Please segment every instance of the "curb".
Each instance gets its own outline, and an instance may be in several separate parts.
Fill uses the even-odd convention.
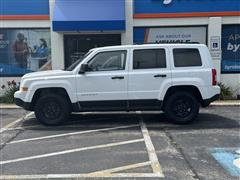
[[[219,101],[221,102],[214,102],[209,105],[212,106],[240,106],[240,102],[239,101],[235,102],[223,102]]]
[[[20,109],[22,108],[14,104],[0,104],[0,109]]]

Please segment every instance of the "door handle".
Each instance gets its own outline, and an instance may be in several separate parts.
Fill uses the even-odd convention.
[[[159,77],[167,77],[167,75],[165,74],[157,74],[153,76],[156,78]]]
[[[112,79],[124,79],[124,76],[113,76]]]

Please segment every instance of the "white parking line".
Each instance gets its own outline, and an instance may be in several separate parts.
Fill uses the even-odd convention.
[[[84,151],[88,150],[104,148],[116,146],[128,144],[140,142],[142,142],[145,140],[143,139],[135,139],[137,140],[121,141],[123,142],[112,143],[100,145],[86,147],[73,149],[62,151],[51,153],[44,154],[33,156],[26,157],[22,158],[12,159],[13,160],[0,161],[0,165],[2,165],[12,163],[19,162],[28,160],[37,159],[48,157],[71,153]]]
[[[23,117],[16,120],[11,123],[8,124],[4,127],[0,129],[0,133],[4,132],[5,131],[9,129],[7,128],[10,128],[16,124],[20,122],[34,114],[34,112],[31,112],[29,113]]]
[[[143,137],[142,139],[138,139],[113,143],[99,145],[87,147],[73,149],[62,151],[33,156],[20,158],[11,160],[0,161],[0,165],[36,159],[54,156],[71,153],[89,150],[96,149],[111,147],[128,144],[140,142],[145,142],[145,143],[150,161],[123,166],[105,170],[88,173],[82,174],[42,174],[36,175],[38,174],[28,175],[0,175],[0,179],[56,179],[77,178],[75,179],[81,178],[94,177],[101,178],[105,178],[109,177],[114,178],[141,178],[164,177],[161,167],[156,154],[155,149],[152,142],[145,123],[141,117],[140,124],[138,124],[108,128],[106,128],[76,132],[60,134],[56,135],[46,136],[35,138],[25,139],[11,142],[8,144],[12,144],[16,143],[33,141],[52,138],[68,136],[89,133],[101,131],[105,131],[140,126]],[[150,164],[153,170],[153,173],[117,173],[126,170],[133,169],[146,166],[149,166]],[[17,122],[10,126],[6,130],[17,123]],[[25,128],[23,127],[16,127],[19,128]]]
[[[99,175],[81,174],[53,174],[35,175],[0,175],[0,179],[6,180],[9,179],[13,180],[18,179],[56,179],[61,179],[74,178],[78,179],[79,178],[110,178],[108,177],[115,178],[151,178],[155,177],[157,178],[162,177],[157,174],[151,173],[118,173],[114,174],[109,174],[103,175],[97,176]]]
[[[134,127],[138,127],[139,125],[140,124],[135,124],[133,125],[123,126],[108,128],[97,129],[93,130],[89,130],[77,132],[66,133],[54,135],[40,137],[34,138],[25,139],[13,141],[12,141],[7,144],[13,144],[17,143],[33,141],[46,139],[62,137],[76,135],[91,133],[96,132],[103,131],[107,131],[119,129],[122,129]]]
[[[142,134],[143,134],[144,140],[148,153],[149,158],[151,162],[151,166],[153,170],[154,174],[158,174],[159,176],[164,177],[164,175],[156,154],[155,149],[152,142],[149,134],[145,124],[143,121],[142,117],[140,121],[140,122]]]
[[[5,131],[3,132],[8,131],[20,130],[24,130],[24,128],[20,127],[16,127],[12,128],[4,128],[0,129]]]
[[[149,161],[146,162],[133,164],[128,165],[115,168],[105,170],[93,172],[91,173],[89,173],[89,175],[93,175],[97,176],[110,174],[115,173],[121,171],[130,170],[128,169],[133,169],[146,166],[151,165],[151,162]]]

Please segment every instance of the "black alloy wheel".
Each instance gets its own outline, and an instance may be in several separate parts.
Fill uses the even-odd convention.
[[[197,116],[199,112],[199,103],[195,96],[189,92],[177,92],[175,93],[174,93],[167,98],[165,102],[165,114],[168,120],[174,123],[179,124],[186,124],[192,122]]]
[[[70,112],[70,104],[66,97],[56,94],[48,94],[39,98],[36,104],[34,109],[36,118],[42,123],[42,124],[51,126],[58,125],[62,123],[68,119]]]

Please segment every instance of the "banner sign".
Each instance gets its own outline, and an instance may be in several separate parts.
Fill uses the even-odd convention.
[[[0,29],[0,76],[21,76],[26,73],[34,71],[51,69],[50,40],[50,29]]]
[[[48,20],[49,18],[49,0],[0,0],[0,20],[28,20],[26,19],[33,20]]]
[[[222,31],[222,58],[221,69],[222,73],[240,73],[240,25],[224,25]]]
[[[171,27],[167,28],[163,27],[161,28],[134,28],[134,43],[141,43],[139,44],[146,43],[185,43],[194,42],[204,44],[206,44],[206,27]]]
[[[188,17],[209,16],[229,16],[240,15],[240,11],[239,10],[240,4],[239,0],[135,0],[134,3],[134,18],[149,18],[172,17]]]

